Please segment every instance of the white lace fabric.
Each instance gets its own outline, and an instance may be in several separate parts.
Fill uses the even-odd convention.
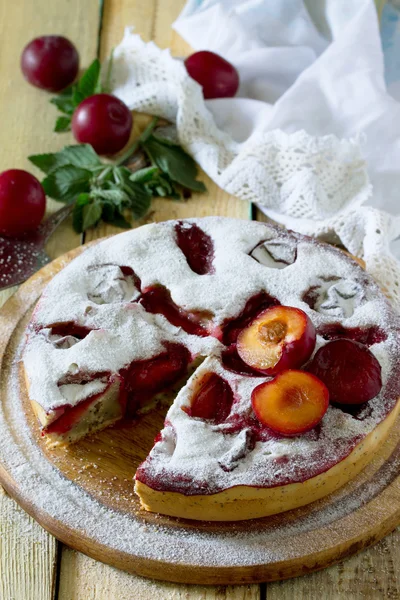
[[[255,203],[271,217],[292,229],[330,241],[340,241],[351,253],[365,261],[367,270],[386,291],[396,307],[400,309],[400,266],[389,250],[389,243],[400,233],[400,229],[389,215],[377,209],[362,205],[371,197],[371,186],[359,139],[340,139],[335,135],[313,136],[302,129],[290,134],[278,128],[268,132],[261,121],[244,141],[238,141],[220,126],[221,114],[216,120],[204,101],[200,86],[188,76],[182,60],[173,58],[168,50],[161,50],[153,43],[146,43],[128,28],[120,45],[115,49],[112,76],[112,92],[132,109],[162,117],[176,124],[178,140],[208,175],[224,190],[244,200]]]

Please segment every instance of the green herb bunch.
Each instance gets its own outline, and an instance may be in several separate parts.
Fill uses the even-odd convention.
[[[102,160],[89,144],[80,144],[66,147],[58,153],[32,155],[28,159],[46,175],[42,183],[46,195],[60,202],[73,203],[73,225],[78,234],[98,224],[100,220],[124,228],[131,227],[130,218],[139,219],[145,215],[149,209],[152,197],[162,196],[177,200],[191,192],[205,192],[206,188],[203,183],[197,180],[197,165],[181,146],[160,135],[155,128],[158,122],[158,117],[154,117],[150,124],[135,142],[123,155],[113,162]],[[112,58],[109,62],[109,67],[105,86],[101,86],[101,67],[97,58],[86,71],[79,81],[51,100],[63,114],[56,120],[55,131],[64,132],[70,129],[72,115],[76,107],[87,97],[108,90]],[[132,156],[138,160],[132,162]],[[140,169],[134,166],[140,164]]]

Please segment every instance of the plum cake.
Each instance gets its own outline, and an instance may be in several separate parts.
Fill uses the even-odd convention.
[[[352,258],[332,246],[268,224],[215,217],[150,224],[112,237],[83,252],[54,277],[39,300],[27,330],[23,361],[27,391],[43,435],[49,444],[68,444],[134,414],[157,394],[182,380],[182,387],[166,415],[165,424],[135,475],[135,489],[145,510],[197,520],[242,520],[279,513],[317,500],[346,483],[364,467],[387,436],[399,411],[399,373],[400,319],[376,284]]]

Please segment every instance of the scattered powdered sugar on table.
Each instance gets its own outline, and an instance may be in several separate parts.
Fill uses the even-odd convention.
[[[380,492],[398,473],[398,457],[388,461],[372,481],[354,489],[350,494],[340,490],[331,496],[329,508],[323,506],[323,501],[312,505],[306,517],[298,519],[296,510],[282,517],[247,523],[246,532],[234,523],[228,524],[215,533],[205,530],[203,526],[178,526],[172,518],[169,526],[159,526],[145,521],[140,515],[136,517],[111,510],[97,502],[77,485],[67,480],[47,460],[32,438],[25,416],[21,397],[16,384],[22,348],[18,349],[7,384],[7,392],[0,406],[0,457],[3,465],[25,499],[31,503],[38,515],[42,513],[51,516],[77,532],[109,547],[146,559],[170,563],[206,566],[236,566],[257,565],[282,560],[289,556],[302,556],[314,550],[304,537],[307,532],[338,522],[329,532],[329,539],[318,537],[318,550],[324,545],[333,545],[344,525],[340,520]],[[346,322],[347,326],[366,325],[378,322],[389,327],[390,312],[376,287],[371,284],[371,292],[376,300],[369,307],[362,304]],[[386,380],[389,374],[394,353],[398,351],[396,338],[389,336],[385,343],[375,344],[372,349],[381,362]],[[346,277],[362,272],[350,261],[342,257]],[[298,303],[300,307],[321,322],[331,322],[330,318],[310,311],[305,303]],[[320,273],[326,274],[326,260],[319,263]],[[268,229],[258,225],[260,237]],[[233,385],[236,376],[225,374]],[[240,385],[252,385],[244,377]],[[213,364],[218,369],[218,358],[212,358]],[[332,256],[342,256],[331,249]],[[307,280],[311,278],[310,269],[307,270]],[[288,270],[281,269],[280,274]],[[279,543],[284,538],[285,544]],[[379,420],[379,410],[376,415]]]
[[[132,267],[144,286],[160,283],[170,289],[173,301],[189,310],[205,306],[215,314],[216,323],[235,315],[242,309],[249,295],[264,289],[283,302],[304,309],[317,325],[337,322],[338,318],[312,310],[300,297],[320,278],[335,275],[347,280],[362,278],[365,295],[355,307],[353,314],[339,319],[347,328],[380,324],[389,334],[386,340],[370,347],[382,364],[384,382],[388,385],[398,352],[397,321],[379,290],[352,261],[336,250],[265,225],[240,221],[212,218],[194,221],[213,238],[215,255],[214,263],[215,273],[201,276],[192,273],[182,255],[172,244],[173,224],[152,225],[121,235],[86,252],[56,277],[47,289],[35,314],[36,323],[45,315],[44,326],[63,320],[74,320],[91,327],[120,328],[123,334],[132,333],[133,324],[119,304],[98,304],[84,297],[91,278],[85,276],[85,267],[113,262]],[[105,545],[143,558],[182,564],[218,566],[253,565],[276,561],[295,554],[301,556],[311,550],[302,536],[308,532],[339,520],[373,497],[393,479],[398,469],[398,460],[389,461],[374,480],[344,498],[342,489],[331,496],[330,507],[318,510],[319,504],[313,506],[306,517],[296,519],[293,512],[289,516],[249,523],[245,532],[233,523],[222,527],[220,532],[210,532],[199,526],[178,526],[172,518],[169,526],[157,526],[142,519],[108,509],[88,495],[77,485],[65,479],[46,459],[31,437],[18,390],[16,386],[18,355],[9,381],[7,396],[0,408],[0,457],[7,471],[38,512],[42,512],[64,523],[72,529]],[[194,338],[171,326],[159,315],[148,315],[133,303],[129,309],[150,337],[139,351],[150,354],[158,349],[157,331],[188,344],[192,352],[211,356],[199,367],[222,373],[219,357],[221,344],[213,338]],[[379,396],[371,404],[371,412],[362,422],[330,407],[322,427],[333,440],[343,425],[350,436],[364,434],[383,418],[391,407]],[[297,260],[283,268],[269,268],[248,256],[254,247],[272,234],[276,242],[297,245]],[[91,347],[84,344],[91,336],[109,365],[126,359],[126,347],[113,348],[112,337],[98,347],[92,332],[78,343],[66,348],[53,348],[45,358],[69,354],[71,359],[55,359],[56,366],[83,360]],[[223,371],[224,376],[242,397],[235,409],[239,415],[245,413],[250,391],[262,378],[256,380]],[[131,284],[121,291],[117,285],[107,299],[115,301],[119,294],[133,296],[135,292]],[[172,410],[176,411],[187,399],[189,387],[180,392],[179,401]],[[334,544],[337,533],[330,529],[329,540],[319,540],[319,544]],[[282,452],[280,440],[269,443],[277,456]],[[297,445],[313,444],[316,440],[294,440],[293,451]],[[278,257],[290,262],[291,253],[280,253]],[[108,291],[100,286],[97,291],[104,298]],[[227,273],[220,282],[217,276],[219,271]],[[278,541],[285,538],[285,549]],[[93,310],[83,314],[89,305]],[[224,456],[230,450],[224,446]],[[325,343],[320,337],[317,345]]]
[[[319,510],[319,503],[315,503],[308,515],[296,520],[294,511],[283,518],[248,522],[247,531],[239,530],[234,522],[225,525],[220,532],[207,531],[203,527],[189,526],[178,526],[172,518],[170,527],[146,523],[139,515],[137,518],[111,510],[97,502],[77,485],[66,479],[48,462],[32,438],[24,413],[20,395],[15,385],[19,356],[15,356],[6,397],[0,408],[0,457],[5,468],[23,494],[24,498],[32,504],[39,515],[43,513],[59,521],[79,534],[114,549],[145,559],[192,566],[249,566],[282,560],[295,555],[302,556],[316,549],[307,545],[304,534],[336,522],[370,500],[389,483],[398,472],[399,462],[397,457],[383,465],[380,475],[343,498],[343,489],[332,495],[330,505]],[[344,526],[341,522],[330,529],[329,539],[319,539],[318,543],[321,547],[326,544],[333,546]]]

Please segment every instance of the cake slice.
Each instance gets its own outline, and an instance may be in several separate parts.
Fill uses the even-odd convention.
[[[385,441],[400,410],[400,403],[386,402],[380,413],[383,420],[371,430],[371,420],[365,407],[355,415],[343,412],[340,408],[330,407],[319,426],[296,437],[287,437],[277,434],[261,424],[254,414],[249,398],[254,389],[267,379],[248,377],[227,371],[216,358],[207,358],[181,391],[166,417],[164,428],[156,439],[150,454],[137,470],[135,488],[144,509],[153,512],[196,520],[227,521],[244,520],[276,514],[308,504],[331,493],[355,477],[371,459],[379,446]],[[234,399],[231,407],[226,403],[227,417],[219,421],[191,414],[191,407],[202,381],[214,373],[229,390],[224,397]],[[210,390],[209,401],[215,405],[221,401],[221,388]]]

